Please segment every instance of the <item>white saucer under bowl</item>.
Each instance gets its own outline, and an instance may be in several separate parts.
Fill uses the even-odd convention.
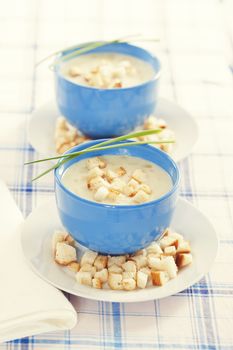
[[[35,272],[42,278],[56,287],[71,294],[95,300],[117,302],[138,302],[163,298],[177,293],[189,287],[200,280],[209,270],[214,261],[217,252],[218,242],[216,233],[209,221],[202,213],[186,200],[179,198],[171,226],[175,230],[183,235],[186,239],[190,241],[193,257],[193,263],[179,272],[177,277],[161,287],[151,287],[144,289],[132,291],[117,291],[105,289],[96,289],[76,283],[74,274],[66,268],[60,266],[55,263],[52,256],[51,243],[53,233],[55,229],[62,228],[60,220],[58,216],[55,199],[50,200],[37,208],[28,216],[22,228],[21,242],[23,251],[26,258]],[[82,255],[84,248],[78,247],[78,256]]]
[[[173,130],[175,133],[176,142],[173,148],[171,155],[175,161],[179,161],[188,156],[192,150],[198,138],[198,129],[197,124],[193,117],[179,106],[177,104],[161,98],[159,99],[157,108],[155,113],[156,117],[164,119],[167,123],[169,128]],[[54,137],[56,121],[57,118],[60,114],[54,102],[50,101],[33,112],[29,124],[29,142],[40,154],[47,157],[56,155]]]

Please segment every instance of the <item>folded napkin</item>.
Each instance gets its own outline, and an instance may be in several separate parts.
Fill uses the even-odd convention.
[[[23,220],[22,216],[8,190],[5,184],[0,181],[0,342],[11,340],[44,332],[69,329],[73,328],[77,320],[77,315],[75,310],[63,294],[58,290],[45,282],[34,274],[25,261],[20,245],[20,225]]]

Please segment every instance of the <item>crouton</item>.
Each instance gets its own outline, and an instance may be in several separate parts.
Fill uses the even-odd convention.
[[[138,271],[137,274],[137,287],[143,289],[146,287],[148,279],[148,274],[145,273],[141,271]]]
[[[164,252],[163,254],[167,256],[175,256],[176,254],[176,250],[175,246],[169,246],[164,248]]]
[[[101,178],[104,174],[103,170],[101,169],[97,166],[95,167],[90,169],[90,170],[87,175],[87,179],[88,181],[94,178],[100,176]]]
[[[130,259],[134,261],[135,261],[137,268],[138,269],[139,269],[143,267],[147,266],[147,257],[142,255],[138,255],[140,256],[132,256]]]
[[[152,242],[146,249],[147,253],[150,254],[150,253],[157,254],[162,254],[163,252],[161,248],[158,243],[154,242]]]
[[[99,271],[103,269],[107,266],[108,258],[107,256],[102,255],[98,255],[95,260],[94,263],[94,265],[97,269]]]
[[[142,203],[143,203],[149,200],[150,196],[149,198],[149,195],[142,190],[139,190],[135,195],[133,198],[134,202],[139,204]]]
[[[76,77],[81,75],[81,73],[80,69],[76,66],[71,66],[73,67],[70,67],[69,71],[69,75],[72,77]]]
[[[64,242],[66,238],[67,234],[66,232],[55,231],[52,238],[52,250],[54,255],[55,255],[56,249],[56,247],[57,243],[62,242]]]
[[[162,263],[161,262],[160,258],[156,257],[148,256],[148,264],[151,269],[156,270],[161,270]]]
[[[140,184],[144,183],[146,179],[146,175],[145,172],[140,169],[137,169],[133,172],[132,177],[132,178],[138,182]]]
[[[94,277],[98,279],[103,283],[107,282],[108,278],[108,270],[105,268],[101,270],[96,272],[94,276]]]
[[[177,254],[182,253],[190,253],[191,251],[190,243],[187,241],[182,241],[184,242],[179,242],[178,245],[177,250]]]
[[[68,265],[68,264],[77,260],[76,252],[75,248],[71,246],[66,243],[60,242],[59,241],[56,245],[55,261],[59,264],[62,265]]]
[[[93,278],[92,281],[92,287],[98,289],[102,289],[102,284],[101,280],[97,278]]]
[[[136,287],[136,283],[135,279],[131,278],[127,278],[122,280],[122,285],[124,290],[131,291],[135,289]]]
[[[110,186],[110,188],[116,190],[120,192],[123,192],[125,186],[125,182],[120,179],[121,178],[115,178],[112,182]]]
[[[92,179],[87,181],[87,186],[89,190],[93,191],[97,191],[100,187],[104,187],[108,188],[109,185],[108,182],[101,177],[99,176],[93,178]]]
[[[85,265],[83,264],[88,264],[93,265],[96,258],[98,254],[95,252],[90,250],[86,250],[81,259],[81,266]]]
[[[166,271],[168,274],[170,278],[172,278],[176,277],[178,269],[175,262],[174,258],[172,256],[168,256],[161,260],[162,264],[162,266],[161,270]]]
[[[80,271],[76,273],[76,281],[80,284],[85,285],[92,286],[92,276],[91,272],[88,272]]]
[[[102,158],[98,157],[92,157],[87,159],[86,165],[88,169],[89,170],[95,167],[99,167],[101,169],[105,168],[107,164],[106,163]]]
[[[75,246],[75,241],[71,235],[67,234],[65,238],[65,243],[69,244],[70,245]]]
[[[112,265],[108,268],[108,271],[111,273],[122,273],[123,269],[119,266],[115,264],[114,264]]]
[[[123,279],[127,279],[131,278],[136,279],[136,270],[135,272],[123,271],[122,275]]]
[[[86,263],[87,264],[83,264],[80,269],[81,272],[90,272],[93,278],[96,272],[96,267],[90,264]]]
[[[122,176],[126,174],[126,169],[123,167],[119,167],[116,171],[118,176]]]
[[[105,178],[106,176],[107,181],[111,183],[112,181],[118,177],[118,174],[113,171],[109,169],[107,169],[105,173]]]
[[[137,268],[136,269],[136,265],[134,261],[128,261],[123,264],[122,265],[123,270],[129,272],[136,272]]]
[[[143,191],[147,194],[150,195],[152,192],[151,188],[146,184],[141,184],[139,187],[139,189]]]
[[[113,273],[109,273],[108,280],[108,284],[111,289],[116,290],[122,290],[123,288],[122,282],[123,278],[122,280],[122,275],[120,274]]]
[[[108,199],[110,199],[112,201],[116,201],[116,200],[120,194],[120,192],[116,190],[109,188]]]
[[[109,256],[108,259],[108,267],[113,266],[111,265],[116,265],[121,267],[123,263],[124,264],[126,261],[126,256],[122,256],[124,255],[120,256]]]
[[[137,256],[141,255],[146,256],[147,254],[146,249],[142,249],[137,251],[133,254],[131,255],[133,256]]]
[[[172,246],[174,245],[177,249],[178,242],[179,241],[175,238],[168,236],[166,236],[162,238],[159,242],[161,248],[164,249],[165,247]]]
[[[176,259],[176,263],[179,269],[180,268],[181,268],[188,265],[192,263],[192,254],[188,253],[181,253],[177,255]]]
[[[104,200],[108,197],[109,192],[107,188],[103,186],[101,186],[101,188],[100,186],[94,195],[94,198],[95,200],[100,202]]]
[[[151,276],[153,285],[158,286],[163,286],[167,281],[168,283],[169,277],[169,276],[167,272],[163,271],[151,271]]]
[[[80,268],[80,264],[77,262],[72,262],[67,265],[67,266],[70,270],[74,272],[78,272]]]
[[[139,271],[144,272],[142,273],[147,274],[148,278],[148,281],[150,279],[151,275],[151,269],[148,267],[144,267],[139,270]]]

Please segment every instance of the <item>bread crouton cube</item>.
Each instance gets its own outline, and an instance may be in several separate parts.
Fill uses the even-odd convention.
[[[132,256],[130,259],[134,261],[136,263],[137,269],[139,269],[143,267],[147,266],[147,257],[142,255],[138,255],[140,256]]]
[[[122,285],[124,290],[131,291],[135,289],[136,287],[136,283],[135,279],[131,278],[127,278],[122,280]]]
[[[178,244],[177,251],[178,255],[180,253],[190,253],[191,251],[190,243],[187,241],[182,241],[184,242],[179,242]]]
[[[88,272],[80,271],[76,273],[76,281],[80,284],[85,285],[92,286],[92,276],[91,272]]]
[[[121,274],[111,273],[109,273],[108,280],[108,284],[111,289],[116,290],[122,290],[123,288],[123,287],[122,283],[123,279]]]
[[[97,166],[91,169],[90,170],[87,175],[87,179],[88,181],[94,178],[99,176],[102,177],[104,173],[102,169],[101,169]]]
[[[93,278],[96,272],[96,267],[90,264],[86,263],[87,264],[83,264],[80,269],[81,272],[90,272]]]
[[[107,188],[103,186],[101,186],[101,188],[100,186],[96,192],[95,191],[94,198],[95,200],[100,202],[104,200],[108,197],[109,192]]]
[[[121,167],[118,168],[117,171],[116,170],[118,176],[122,176],[126,174],[126,169],[125,168],[121,166]]]
[[[110,186],[110,188],[116,190],[120,192],[123,192],[125,186],[125,182],[120,179],[121,178],[115,178],[112,182]]]
[[[92,179],[87,181],[87,186],[89,190],[93,191],[97,191],[100,187],[104,187],[108,188],[109,185],[108,182],[101,177],[99,176],[93,178]]]
[[[174,245],[177,249],[178,242],[179,241],[175,238],[168,236],[166,236],[162,238],[159,242],[161,248],[164,249],[166,247]]]
[[[108,259],[108,267],[113,266],[111,265],[116,265],[121,267],[123,263],[124,264],[126,261],[126,256],[122,255],[123,256],[109,256]]]
[[[161,248],[158,243],[154,242],[152,242],[146,249],[147,253],[149,254],[153,253],[151,254],[162,254],[163,252]]]
[[[174,259],[172,256],[168,256],[161,260],[162,264],[162,270],[167,272],[169,276],[169,278],[175,278],[177,274],[178,269]]]
[[[146,288],[147,283],[148,279],[148,274],[145,273],[141,271],[138,271],[137,274],[137,287],[142,289]]]
[[[75,241],[71,235],[69,234],[67,234],[65,238],[65,242],[70,245],[75,246]]]
[[[98,289],[102,289],[102,284],[101,280],[97,278],[93,278],[92,281],[92,287]]]
[[[142,190],[139,190],[133,198],[134,202],[139,204],[142,203],[143,203],[149,200],[150,196],[149,198],[149,195]]]
[[[151,188],[146,184],[141,184],[139,187],[139,189],[143,191],[147,194],[150,195],[152,192]]]
[[[153,285],[158,286],[163,286],[167,281],[168,283],[169,277],[169,276],[167,272],[163,271],[151,271],[151,276]]]
[[[142,255],[145,256],[147,255],[146,249],[142,249],[137,251],[133,254],[131,255],[136,256]]]
[[[95,167],[99,167],[101,169],[105,168],[107,164],[106,163],[102,158],[98,157],[92,157],[87,159],[86,165],[88,169],[89,170]]]
[[[133,179],[137,181],[137,182],[141,184],[145,182],[146,180],[146,175],[144,171],[140,169],[137,169],[133,172],[132,177]]]
[[[119,266],[115,264],[111,265],[108,269],[108,271],[111,273],[122,273],[123,270],[122,267]]]
[[[80,264],[77,262],[72,262],[67,265],[67,266],[70,270],[74,272],[78,272],[80,268]]]
[[[55,255],[56,249],[56,247],[57,243],[62,242],[64,242],[66,238],[67,234],[66,232],[55,231],[52,238],[52,250],[54,255]]]
[[[76,251],[74,247],[62,242],[58,242],[56,245],[55,261],[59,264],[62,265],[67,265],[72,262],[77,260]]]
[[[108,278],[108,270],[105,268],[101,270],[96,272],[94,276],[96,278],[101,279],[99,280],[103,283],[107,282]]]
[[[133,272],[135,273],[137,269],[136,267],[136,263],[134,261],[130,261],[130,260],[128,261],[123,264],[122,265],[123,270],[129,272]]]
[[[113,200],[111,201],[116,201],[118,197],[120,194],[120,192],[116,190],[110,188],[109,191],[108,195],[108,199]]]
[[[81,73],[80,69],[76,66],[73,66],[69,68],[69,75],[72,77],[76,77],[81,75]]]
[[[96,258],[98,254],[95,252],[90,250],[86,250],[81,259],[81,266],[85,265],[83,264],[88,264],[93,265]]]
[[[107,181],[111,183],[112,181],[118,177],[118,174],[113,171],[109,169],[107,169],[105,173],[105,178],[106,176]]]
[[[151,269],[156,270],[161,270],[162,264],[161,260],[159,259],[161,258],[150,256],[148,256],[148,264]]]
[[[122,274],[123,279],[126,279],[131,278],[136,279],[136,271],[134,272],[124,271]]]
[[[192,254],[188,253],[181,253],[177,255],[176,259],[176,263],[179,269],[180,268],[181,268],[190,264],[191,264],[193,259],[192,258]]]
[[[175,246],[169,246],[164,248],[164,253],[162,254],[169,256],[175,256],[176,254],[176,250]]]
[[[144,267],[139,270],[140,271],[144,273],[147,274],[148,278],[148,281],[151,277],[151,269],[148,267]]]
[[[98,255],[95,260],[94,263],[94,265],[97,269],[99,271],[103,269],[107,266],[108,258],[107,256],[102,255]]]

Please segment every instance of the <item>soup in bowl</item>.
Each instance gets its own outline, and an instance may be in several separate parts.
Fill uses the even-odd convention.
[[[96,48],[85,54],[69,59],[63,61],[59,55],[55,64],[55,82],[57,102],[61,114],[65,116],[67,120],[84,134],[92,138],[109,137],[120,135],[128,133],[141,124],[155,109],[157,101],[158,87],[158,82],[160,75],[160,63],[158,59],[147,51],[139,47],[125,43],[115,43]],[[64,57],[73,51],[65,51],[62,56]]]
[[[78,243],[92,250],[105,254],[115,255],[132,253],[147,246],[154,240],[160,236],[169,225],[174,211],[178,194],[179,180],[179,171],[176,164],[167,154],[149,145],[130,146],[87,153],[72,159],[61,165],[55,170],[55,189],[58,211],[63,225]],[[102,142],[102,140],[96,140],[84,145],[79,145],[67,152],[71,153]]]

